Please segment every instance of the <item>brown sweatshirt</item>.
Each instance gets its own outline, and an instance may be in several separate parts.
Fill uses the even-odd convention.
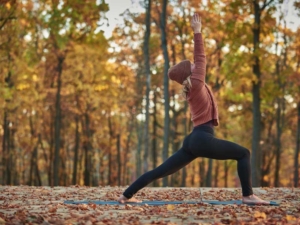
[[[202,33],[194,33],[194,61],[195,67],[192,72],[191,79],[192,86],[187,96],[187,100],[189,104],[191,115],[191,119],[193,122],[194,127],[211,121],[214,126],[218,126],[219,122],[218,115],[218,110],[216,101],[214,98],[213,94],[205,82],[206,70],[206,58],[204,50],[204,46],[202,37]]]

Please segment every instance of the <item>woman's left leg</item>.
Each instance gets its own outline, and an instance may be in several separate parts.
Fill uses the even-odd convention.
[[[182,148],[179,150],[166,160],[166,161],[156,168],[152,170],[145,173],[141,176],[133,183],[127,188],[123,194],[127,199],[129,199],[136,193],[141,189],[146,186],[153,181],[157,179],[162,178],[169,175],[174,173],[188,164],[196,158],[196,157]]]

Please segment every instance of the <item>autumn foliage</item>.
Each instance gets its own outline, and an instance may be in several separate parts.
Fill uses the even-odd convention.
[[[253,1],[169,1],[166,9],[165,44],[161,40],[162,31],[161,16],[163,1],[153,1],[151,6],[149,43],[144,47],[146,2],[144,12],[134,13],[127,9],[121,16],[125,23],[115,28],[111,37],[105,37],[102,31],[108,23],[105,13],[110,10],[109,2],[80,0],[72,1],[29,1],[0,1],[0,137],[0,182],[4,185],[66,186],[76,184],[89,186],[108,185],[127,185],[144,171],[160,164],[163,159],[163,148],[167,149],[166,155],[170,155],[179,149],[185,136],[192,128],[189,112],[181,93],[181,87],[172,81],[166,87],[164,70],[184,59],[192,59],[193,48],[190,18],[196,11],[201,13],[207,58],[207,82],[215,93],[219,105],[220,117],[220,126],[215,129],[217,137],[236,142],[254,151],[253,146],[254,108],[253,87],[259,88],[259,128],[258,151],[252,167],[259,171],[258,186],[281,186],[290,187],[299,185],[300,111],[300,31],[288,27],[282,8],[282,1],[260,1],[260,24],[255,23]],[[166,180],[168,186],[180,186],[239,187],[235,161],[216,161],[202,158],[195,161]],[[254,48],[253,37],[259,25],[259,40]],[[165,114],[165,93],[167,89],[169,110]],[[149,68],[145,62],[145,47],[149,50]],[[163,48],[167,50],[169,60],[166,64]],[[257,63],[259,59],[259,74],[253,70]],[[159,179],[153,186],[163,185]],[[145,90],[150,76],[149,91]],[[295,10],[299,10],[299,5],[295,4]],[[164,118],[169,115],[168,124]],[[151,73],[146,74],[147,67]]]

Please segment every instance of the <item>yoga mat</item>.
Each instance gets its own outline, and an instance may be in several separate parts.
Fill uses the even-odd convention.
[[[153,206],[166,205],[173,204],[171,205],[182,204],[197,204],[206,203],[214,205],[230,205],[234,204],[239,205],[243,204],[241,200],[222,201],[214,200],[205,200],[201,201],[144,201],[140,203],[127,203],[125,204],[138,205],[149,205]],[[85,200],[77,201],[71,200],[67,200],[63,202],[65,203],[63,204],[87,204],[106,205],[122,205],[122,204],[116,201],[109,201],[89,200]],[[275,201],[270,201],[270,204],[265,206],[273,205],[271,206],[280,206],[278,205],[280,204]],[[258,204],[246,204],[249,205],[260,205]]]

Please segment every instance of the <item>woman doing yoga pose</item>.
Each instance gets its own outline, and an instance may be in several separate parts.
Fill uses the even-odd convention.
[[[224,140],[218,139],[214,136],[214,127],[219,125],[217,104],[211,91],[205,82],[206,70],[206,59],[201,31],[201,20],[196,13],[192,18],[191,24],[194,34],[194,65],[188,60],[182,61],[169,69],[168,74],[170,79],[177,82],[183,86],[183,92],[190,108],[192,122],[194,127],[191,133],[184,139],[182,148],[175,153],[159,166],[152,170],[145,173],[130,185],[118,199],[119,203],[134,202],[141,202],[132,196],[150,183],[155,180],[172,174],[188,164],[198,157],[203,157],[221,160],[225,160],[230,159],[237,160],[237,169],[242,189],[242,199],[244,203],[259,204],[269,204],[269,202],[263,200],[253,194],[251,182],[251,175],[250,154],[249,150],[235,143]]]

